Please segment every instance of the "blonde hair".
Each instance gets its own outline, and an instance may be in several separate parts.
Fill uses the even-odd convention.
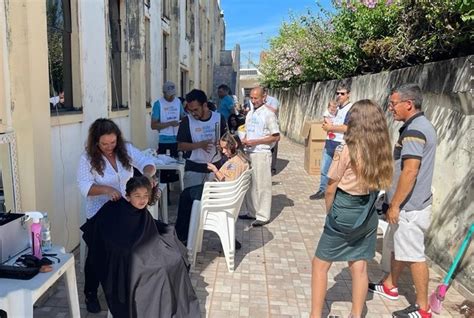
[[[380,107],[373,101],[369,100],[360,100],[351,107],[349,114],[348,128],[344,138],[349,150],[351,165],[363,187],[369,190],[377,190],[389,188],[392,182],[393,170],[393,162],[389,134],[386,119],[384,114]]]

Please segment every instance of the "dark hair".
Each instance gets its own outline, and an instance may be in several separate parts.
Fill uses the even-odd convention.
[[[228,119],[228,125],[229,129],[234,127],[231,126],[231,120],[234,119],[235,119],[236,123],[236,125],[235,129],[241,125],[239,118],[236,114],[231,114]]]
[[[227,92],[228,94],[230,91],[229,85],[228,87],[226,84],[222,84],[218,86],[218,89],[221,89]]]
[[[209,101],[208,100],[207,105],[208,109],[212,111],[216,111],[216,109],[217,109],[215,104],[213,102]]]
[[[104,135],[114,134],[117,138],[116,145],[114,151],[118,159],[126,169],[131,169],[131,159],[128,154],[125,146],[125,142],[122,136],[122,134],[119,128],[111,119],[99,118],[90,126],[88,136],[86,147],[86,151],[90,159],[91,167],[91,173],[93,168],[99,175],[103,176],[103,171],[105,167],[105,161],[103,158],[102,153],[99,147],[99,140]]]
[[[350,86],[346,83],[341,83],[337,86],[336,90],[346,90],[348,94],[349,92],[350,94]]]
[[[391,94],[396,93],[400,95],[401,100],[412,100],[416,109],[421,110],[423,99],[421,88],[416,84],[412,83],[408,83],[395,88],[391,91]]]
[[[208,102],[207,96],[204,91],[196,89],[193,89],[187,94],[185,98],[187,103],[191,103],[192,101],[196,101],[200,103],[202,105]]]
[[[146,188],[149,194],[148,205],[153,205],[157,202],[159,197],[158,194],[158,185],[154,186],[153,188],[148,178],[144,176],[136,176],[138,177],[133,177],[127,182],[126,187],[126,195],[129,196],[137,189],[140,188]]]

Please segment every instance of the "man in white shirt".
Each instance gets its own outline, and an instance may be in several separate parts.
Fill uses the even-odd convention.
[[[159,132],[158,154],[164,154],[169,150],[171,156],[176,157],[178,156],[177,149],[177,142],[176,138],[178,130],[180,119],[185,116],[184,108],[179,98],[176,97],[176,88],[174,82],[166,81],[163,86],[163,97],[159,98],[153,105],[151,123],[151,129]],[[165,183],[177,181],[178,177],[174,171],[160,171],[160,181]]]
[[[242,219],[257,219],[251,224],[255,227],[264,225],[268,223],[270,219],[271,211],[272,187],[271,180],[271,149],[280,138],[278,123],[275,113],[267,107],[263,107],[265,95],[263,88],[257,87],[251,90],[250,98],[254,108],[246,115],[246,135],[242,142],[246,147],[246,150],[250,157],[252,168],[252,180],[251,187],[246,195],[245,204],[249,214],[238,216]]]
[[[344,84],[339,84],[336,90],[336,101],[338,105],[338,109],[335,118],[330,121],[325,120],[321,128],[327,132],[332,132],[333,134],[327,136],[321,162],[321,170],[320,185],[318,191],[309,197],[310,200],[317,200],[325,198],[325,192],[329,179],[327,175],[332,162],[335,149],[344,141],[344,134],[347,130],[347,125],[349,118],[348,113],[352,106],[350,99],[350,87]]]

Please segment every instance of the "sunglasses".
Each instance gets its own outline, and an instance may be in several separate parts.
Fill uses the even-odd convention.
[[[347,94],[346,92],[336,92],[336,95],[343,95],[343,96]]]

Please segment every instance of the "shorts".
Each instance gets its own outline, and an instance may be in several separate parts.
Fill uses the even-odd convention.
[[[431,204],[422,210],[404,211],[406,210],[400,210],[399,220],[399,224],[390,224],[388,229],[387,238],[387,246],[391,252],[394,252],[394,257],[396,261],[413,262],[425,262],[425,245],[424,243],[426,231],[430,225],[431,221]]]

